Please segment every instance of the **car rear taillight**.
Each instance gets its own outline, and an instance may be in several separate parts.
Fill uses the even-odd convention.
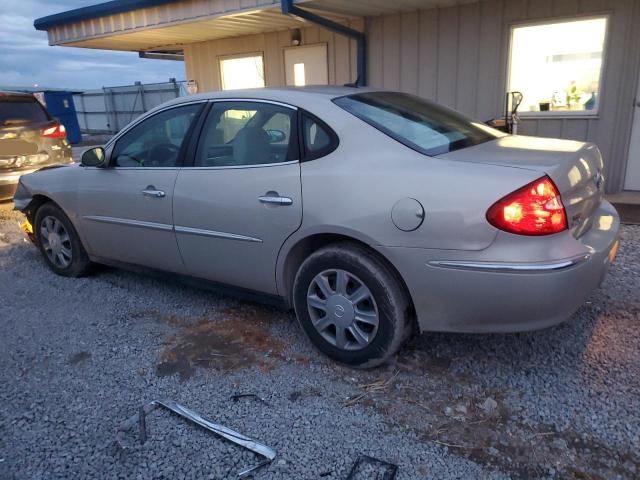
[[[57,123],[50,127],[46,128],[41,131],[41,135],[44,137],[58,139],[62,139],[66,138],[66,128],[61,124]]]
[[[544,176],[504,197],[491,206],[487,212],[486,217],[489,222],[498,229],[517,234],[526,235],[545,235],[557,233],[567,229],[567,220],[565,210],[560,197],[560,193],[553,182],[548,176]]]

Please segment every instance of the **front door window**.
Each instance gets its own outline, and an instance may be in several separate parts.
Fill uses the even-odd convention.
[[[201,108],[201,104],[191,104],[163,111],[143,121],[122,136],[116,143],[111,156],[111,165],[119,167],[179,167],[179,155],[183,142],[192,123]]]

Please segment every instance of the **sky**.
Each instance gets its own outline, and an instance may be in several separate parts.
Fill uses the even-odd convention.
[[[106,0],[11,0],[11,8],[0,8],[0,87],[31,87],[36,84],[41,87],[73,89],[93,89],[108,86],[128,85],[138,81],[145,83],[163,82],[172,77],[182,81],[185,77],[184,62],[140,59],[136,52],[118,52],[55,46],[49,46],[46,31],[36,31],[33,25],[34,19],[72,9],[99,3]]]

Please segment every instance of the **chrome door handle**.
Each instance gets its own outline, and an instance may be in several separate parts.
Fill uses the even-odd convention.
[[[290,197],[284,197],[271,194],[273,195],[266,195],[258,197],[258,198],[261,203],[279,205],[292,205],[293,201]]]
[[[149,196],[155,198],[160,198],[165,197],[165,193],[164,191],[155,189],[155,187],[151,186],[147,187],[147,188],[142,190],[141,193],[145,196]]]

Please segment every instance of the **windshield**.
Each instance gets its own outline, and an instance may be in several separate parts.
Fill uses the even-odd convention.
[[[454,111],[423,99],[407,94],[395,92],[369,92],[337,98],[334,103],[398,141],[413,149],[430,156],[442,154],[483,143],[505,135],[505,134],[480,123],[473,121]]]
[[[49,117],[44,109],[36,99],[28,97],[21,96],[19,97],[7,97],[0,99],[0,126],[5,125],[30,123],[45,122],[49,120]]]

